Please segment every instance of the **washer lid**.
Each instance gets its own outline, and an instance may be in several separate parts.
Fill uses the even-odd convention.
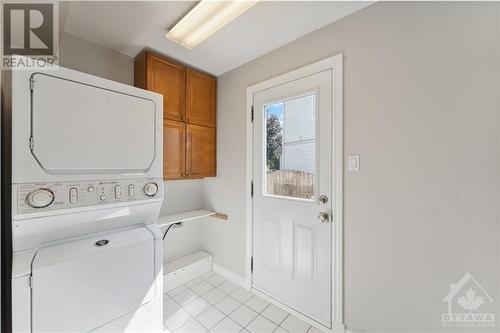
[[[32,264],[32,326],[34,332],[87,332],[111,321],[151,301],[155,293],[154,238],[146,228],[136,228],[72,241],[43,248],[38,251]]]
[[[37,73],[32,76],[33,83],[32,96],[32,153],[44,170],[50,174],[105,173],[121,172],[142,173],[148,170],[155,157],[155,104],[150,100],[44,74]]]

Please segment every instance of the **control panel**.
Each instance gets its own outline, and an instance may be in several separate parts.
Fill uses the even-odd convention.
[[[161,198],[163,195],[162,179],[132,179],[130,180],[112,180],[80,182],[64,182],[50,183],[20,184],[17,188],[17,204],[19,213],[28,213],[32,212],[99,205],[122,202],[129,202],[139,200],[146,200],[156,198]]]

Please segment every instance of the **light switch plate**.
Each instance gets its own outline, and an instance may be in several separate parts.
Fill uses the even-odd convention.
[[[351,172],[359,172],[360,170],[360,155],[358,154],[350,154],[348,157],[348,171]]]

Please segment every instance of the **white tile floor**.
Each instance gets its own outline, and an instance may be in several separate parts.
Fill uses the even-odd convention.
[[[247,333],[270,333],[274,332],[305,333],[316,333],[321,331],[285,311],[227,280],[214,272],[210,272],[164,294],[164,331],[174,333],[178,332],[193,333],[236,333],[240,332]]]

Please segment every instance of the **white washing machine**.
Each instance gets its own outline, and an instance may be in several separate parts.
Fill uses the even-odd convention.
[[[6,73],[8,86],[4,88],[4,112],[10,112],[12,119],[12,324],[14,332],[158,332],[162,330],[162,244],[161,235],[156,223],[163,200],[162,161],[162,97],[154,93],[71,70],[61,68],[57,70],[43,71],[18,70]]]

